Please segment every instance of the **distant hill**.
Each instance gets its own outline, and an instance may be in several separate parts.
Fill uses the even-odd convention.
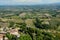
[[[0,5],[0,8],[51,8],[52,10],[52,8],[56,9],[54,8],[60,9],[60,3],[55,3],[51,4],[44,4],[32,5]]]

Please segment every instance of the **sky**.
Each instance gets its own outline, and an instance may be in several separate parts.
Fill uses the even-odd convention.
[[[0,5],[25,5],[36,4],[46,4],[53,3],[60,2],[60,0],[0,0]]]

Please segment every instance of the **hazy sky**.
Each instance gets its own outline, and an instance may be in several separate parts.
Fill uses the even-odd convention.
[[[21,4],[19,5],[24,4],[29,4],[27,5],[32,4],[44,4],[53,3],[60,2],[60,0],[0,0],[0,5],[14,5]]]

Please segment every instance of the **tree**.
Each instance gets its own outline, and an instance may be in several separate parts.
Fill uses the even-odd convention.
[[[55,40],[54,35],[51,33],[45,32],[41,33],[44,35],[43,40]]]
[[[32,40],[32,39],[29,34],[23,34],[23,36],[22,34],[18,40]]]
[[[36,22],[34,22],[34,25],[38,28],[42,28],[43,30],[43,27],[41,23],[43,22],[41,21],[37,18],[36,17]]]
[[[17,40],[17,37],[14,35],[9,34],[11,33],[7,33],[6,36],[9,40]]]
[[[10,23],[9,27],[13,27],[14,26],[14,22],[11,22],[10,20],[9,25]]]

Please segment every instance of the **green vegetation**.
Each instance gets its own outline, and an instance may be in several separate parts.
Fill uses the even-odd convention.
[[[25,6],[23,7],[18,7],[12,8],[14,7],[8,8],[1,8],[0,11],[0,28],[4,28],[5,26],[5,30],[2,30],[6,32],[7,32],[6,35],[6,37],[10,40],[60,40],[60,8],[59,10],[58,6],[56,10],[55,7],[50,7],[52,6],[48,7],[44,6],[45,7],[41,6],[42,7],[38,6],[40,7],[36,6],[37,7],[33,6],[28,7],[30,6]],[[18,37],[15,35],[11,35],[13,34],[8,33],[12,28],[13,30],[14,28],[19,30],[18,31],[18,32],[20,36]],[[1,31],[1,30],[0,29],[0,31]],[[6,30],[8,31],[5,31]]]

